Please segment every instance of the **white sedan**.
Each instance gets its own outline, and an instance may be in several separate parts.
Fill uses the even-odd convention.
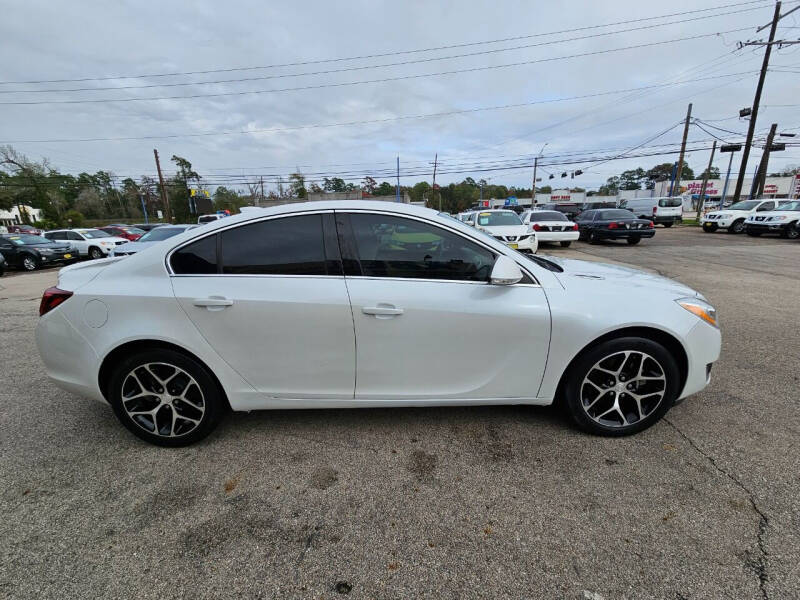
[[[658,421],[675,402],[705,388],[721,348],[715,310],[699,293],[675,281],[617,266],[523,255],[455,220],[423,208],[394,203],[340,201],[293,204],[252,211],[179,234],[135,255],[70,266],[60,271],[58,286],[44,291],[35,338],[48,376],[63,389],[110,404],[123,425],[143,440],[176,447],[197,441],[213,430],[227,410],[522,404],[545,405],[563,401],[577,426],[594,434],[617,436],[638,432]]]
[[[523,224],[516,212],[509,210],[496,209],[476,212],[467,217],[466,223],[504,243],[514,249],[535,253],[539,245],[535,234],[529,230],[527,226]]]
[[[526,211],[521,215],[521,219],[524,224],[528,226],[530,232],[535,234],[538,242],[559,242],[562,247],[569,247],[572,241],[578,240],[580,234],[578,224],[571,221],[562,213],[558,211],[540,210],[535,210],[531,211]]]

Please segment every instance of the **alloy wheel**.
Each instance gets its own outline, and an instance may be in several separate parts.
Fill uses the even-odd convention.
[[[662,402],[666,394],[667,384],[664,368],[652,355],[640,351],[624,351],[613,353],[598,361],[591,367],[583,380],[580,389],[581,406],[588,417],[602,426],[613,428],[621,428],[638,423],[653,413]]]
[[[37,266],[36,260],[30,256],[25,256],[22,261],[24,269],[30,271],[35,270]]]
[[[193,431],[200,425],[206,410],[205,398],[201,389],[196,380],[188,373],[177,366],[162,362],[154,362],[137,366],[126,375],[122,383],[121,403],[123,408],[132,421],[148,433],[162,437],[174,438],[186,435]]]

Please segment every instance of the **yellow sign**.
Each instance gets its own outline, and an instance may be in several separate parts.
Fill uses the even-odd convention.
[[[207,198],[210,198],[210,192],[207,190],[199,190],[191,189],[190,192],[190,196],[193,197],[197,195],[203,195]]]

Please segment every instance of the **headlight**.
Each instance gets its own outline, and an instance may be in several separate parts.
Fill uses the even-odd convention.
[[[717,218],[727,218],[731,215],[728,213],[715,213]]]
[[[114,244],[113,242],[103,241],[101,241],[100,244],[104,246],[113,246]]]
[[[708,303],[695,297],[691,298],[682,298],[675,300],[679,305],[688,311],[694,314],[714,327],[718,327],[717,320],[716,309]]]

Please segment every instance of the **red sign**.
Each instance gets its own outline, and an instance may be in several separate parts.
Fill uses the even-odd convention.
[[[778,186],[775,184],[766,184],[764,188],[764,194],[777,194],[778,192]]]

